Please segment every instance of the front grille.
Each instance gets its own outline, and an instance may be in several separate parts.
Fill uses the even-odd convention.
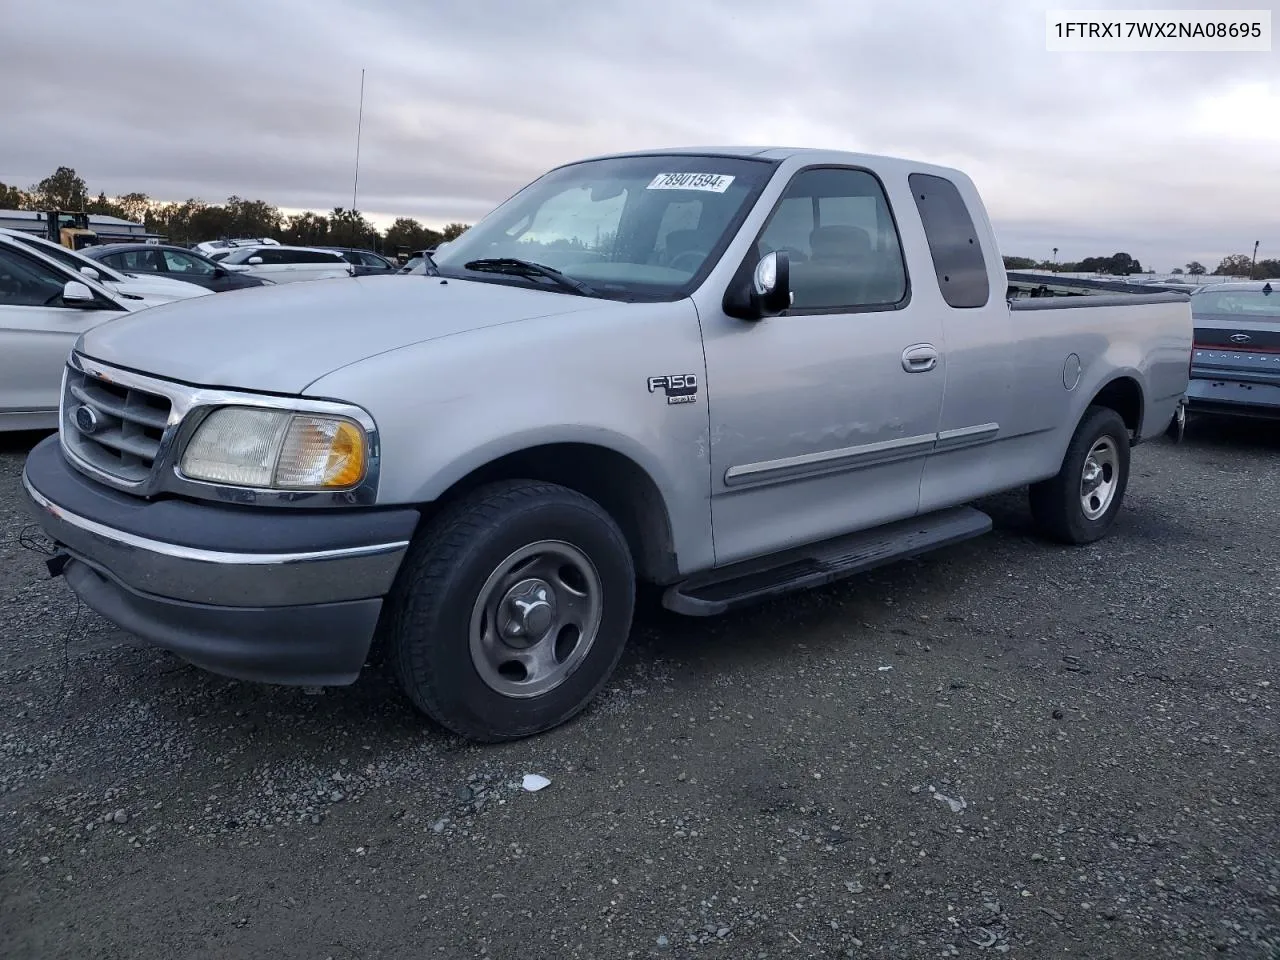
[[[158,456],[172,406],[171,400],[158,394],[112,382],[104,377],[68,366],[62,401],[62,425],[63,442],[76,457],[110,477],[131,485],[143,483],[150,478]]]

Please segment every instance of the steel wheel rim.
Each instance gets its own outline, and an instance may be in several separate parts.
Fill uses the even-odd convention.
[[[1112,437],[1108,436],[1099,439],[1094,443],[1085,460],[1081,475],[1080,494],[1082,511],[1088,520],[1097,520],[1105,514],[1114,500],[1119,481],[1120,463],[1118,446]]]
[[[579,548],[562,541],[545,540],[531,543],[513,552],[494,569],[478,593],[470,619],[469,644],[473,666],[487,687],[504,696],[519,699],[541,696],[560,686],[580,667],[594,643],[601,623],[603,591],[600,575],[592,561]]]

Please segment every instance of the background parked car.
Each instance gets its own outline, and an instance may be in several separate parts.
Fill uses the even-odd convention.
[[[203,242],[195,244],[192,249],[197,252],[216,260],[221,256],[241,247],[254,246],[279,245],[279,241],[268,237],[257,238],[223,239]]]
[[[166,277],[198,285],[214,292],[218,292],[272,284],[269,279],[226,267],[193,250],[170,245],[138,243],[119,243],[90,246],[83,251],[85,256],[121,271]]]
[[[405,263],[396,272],[400,274],[405,274],[424,273],[426,256],[434,254],[436,248],[430,248],[425,250],[415,251]]]
[[[372,251],[357,248],[335,247],[328,247],[328,249],[338,253],[346,260],[354,266],[356,276],[376,275],[383,275],[397,272],[398,266],[390,260]]]
[[[1239,281],[1218,283],[1200,288],[1190,298],[1195,331],[1190,384],[1187,391],[1188,411],[1217,415],[1280,419],[1280,281]]]
[[[228,266],[244,266],[251,275],[264,277],[276,283],[354,276],[356,268],[335,251],[319,248],[271,245],[238,248],[218,258],[218,262]]]
[[[85,331],[109,320],[164,302],[135,295],[123,295],[57,259],[43,255],[39,247],[25,243],[5,231],[0,234],[0,431],[57,428],[62,371],[75,340]]]
[[[91,259],[85,255],[87,248],[81,251],[74,251],[39,237],[16,230],[0,229],[1,234],[56,261],[70,270],[97,282],[109,290],[125,297],[140,297],[156,303],[207,295],[212,291],[186,281],[151,275],[143,275],[118,270],[100,261]]]

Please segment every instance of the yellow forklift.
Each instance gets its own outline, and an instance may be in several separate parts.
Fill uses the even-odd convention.
[[[89,216],[86,212],[43,211],[46,229],[46,238],[51,242],[59,244],[72,250],[78,250],[97,243],[97,234],[89,227]]]

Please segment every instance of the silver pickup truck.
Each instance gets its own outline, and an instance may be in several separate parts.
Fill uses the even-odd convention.
[[[65,367],[59,433],[30,452],[23,479],[45,530],[62,548],[50,565],[90,607],[139,637],[225,676],[289,684],[344,685],[382,656],[416,707],[452,731],[481,742],[523,737],[564,722],[587,705],[610,677],[630,632],[637,581],[661,586],[667,608],[703,617],[986,533],[992,521],[967,503],[996,492],[1029,485],[1031,511],[1047,536],[1070,545],[1098,540],[1112,527],[1129,479],[1131,446],[1179,424],[1192,347],[1192,318],[1185,294],[1006,299],[1006,276],[987,215],[971,180],[956,170],[899,159],[814,150],[713,148],[616,155],[568,164],[539,177],[438,254],[425,275],[373,277],[246,290],[159,307],[94,328],[78,341]]]

